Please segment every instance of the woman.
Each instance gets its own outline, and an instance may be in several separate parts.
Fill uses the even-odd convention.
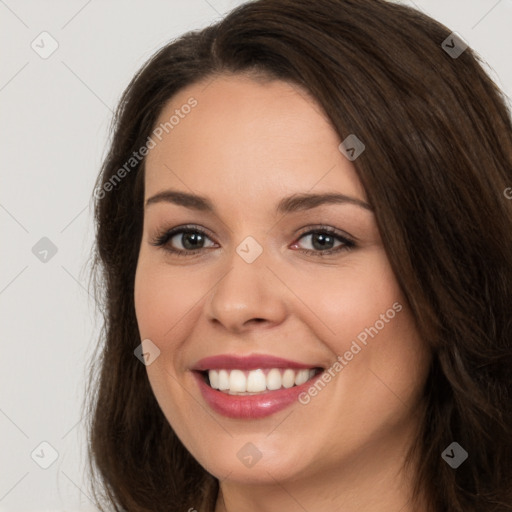
[[[503,95],[484,72],[471,49],[445,27],[413,9],[379,0],[259,0],[239,7],[214,26],[184,36],[160,50],[138,73],[124,93],[117,113],[112,144],[96,186],[97,264],[105,294],[104,343],[98,387],[91,404],[90,444],[92,473],[98,469],[106,503],[118,511],[362,510],[367,511],[512,511],[512,322],[512,204],[502,193],[512,184],[512,128]]]

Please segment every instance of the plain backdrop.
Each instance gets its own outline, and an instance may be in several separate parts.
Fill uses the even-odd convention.
[[[242,1],[213,0],[155,0],[151,1],[91,0],[42,1],[0,0],[0,62],[1,162],[0,219],[2,239],[0,274],[1,346],[0,375],[0,511],[96,511],[88,495],[85,467],[85,436],[82,409],[87,365],[96,348],[100,322],[88,287],[88,265],[94,233],[90,200],[94,182],[107,149],[108,129],[114,107],[134,73],[160,47],[185,32],[210,25]],[[486,70],[509,97],[512,91],[512,0],[405,0],[460,34],[486,63]]]

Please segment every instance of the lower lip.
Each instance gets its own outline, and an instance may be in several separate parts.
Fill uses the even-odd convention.
[[[230,418],[245,419],[256,419],[266,417],[278,412],[288,407],[298,400],[299,395],[311,386],[321,375],[320,373],[303,384],[289,388],[285,388],[256,395],[231,395],[211,388],[204,380],[203,374],[199,372],[195,371],[192,372],[198,383],[202,395],[205,400],[213,410],[222,415]]]

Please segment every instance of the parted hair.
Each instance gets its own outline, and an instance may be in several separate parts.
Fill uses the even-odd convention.
[[[469,46],[456,58],[442,47],[452,30],[415,9],[382,0],[258,0],[241,5],[211,26],[184,34],[159,50],[137,73],[124,91],[113,119],[111,141],[93,192],[96,234],[92,276],[103,319],[98,358],[91,362],[87,397],[89,470],[94,499],[101,510],[140,512],[187,511],[214,512],[220,482],[193,458],[169,425],[152,392],[144,365],[133,355],[141,341],[134,308],[134,280],[142,234],[144,189],[144,157],[113,187],[104,187],[134,153],[146,143],[164,106],[183,87],[231,74],[289,82],[307,91],[326,113],[341,140],[355,133],[366,149],[353,163],[374,211],[386,254],[422,337],[431,346],[432,360],[424,390],[421,430],[406,460],[416,459],[414,497],[422,496],[431,512],[512,512],[512,202],[503,191],[512,186],[512,125],[506,98],[486,72],[479,57]],[[468,459],[454,470],[440,455],[454,441],[467,451]]]

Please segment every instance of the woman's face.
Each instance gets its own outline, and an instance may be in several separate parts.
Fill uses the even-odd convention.
[[[430,355],[421,340],[384,250],[374,216],[352,163],[338,147],[342,142],[319,107],[302,91],[281,81],[259,82],[233,75],[184,88],[162,111],[157,125],[168,123],[151,137],[155,145],[146,160],[144,229],[135,281],[135,307],[140,334],[150,358],[146,367],[154,395],[173,429],[197,461],[217,478],[242,483],[261,483],[338,475],[343,471],[378,465],[378,461],[398,458],[411,438]],[[174,228],[189,228],[189,233],[165,234]],[[340,196],[335,200],[314,199],[325,194]],[[205,381],[210,369],[211,385],[227,389],[215,390]],[[240,395],[248,384],[253,393]]]

